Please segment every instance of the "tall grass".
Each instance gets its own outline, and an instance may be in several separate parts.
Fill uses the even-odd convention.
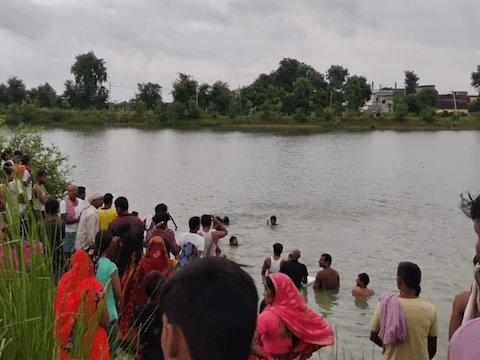
[[[38,360],[57,359],[58,349],[53,336],[55,289],[53,262],[53,250],[41,220],[37,221],[36,215],[28,204],[26,216],[19,214],[17,199],[13,199],[7,191],[6,197],[7,209],[2,215],[5,225],[1,234],[0,245],[4,253],[5,261],[0,261],[1,278],[0,283],[0,359],[7,359]],[[74,346],[80,349],[88,349],[88,345],[83,342],[78,334],[74,340]],[[30,252],[30,262],[25,256],[23,248],[24,242],[29,244]],[[87,357],[86,351],[82,350],[78,358],[82,359]],[[103,309],[104,303],[96,314],[98,320]],[[44,253],[40,251],[39,242],[43,243]],[[78,319],[83,318],[80,312]]]

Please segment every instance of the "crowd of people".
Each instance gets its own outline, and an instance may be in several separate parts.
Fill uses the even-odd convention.
[[[224,256],[219,241],[227,236],[229,219],[208,214],[189,218],[189,231],[177,236],[168,223],[176,225],[165,204],[158,204],[145,220],[129,210],[129,203],[126,197],[94,192],[87,196],[85,187],[70,185],[64,198],[59,201],[50,198],[45,187],[49,175],[43,170],[32,171],[29,156],[17,152],[11,155],[2,153],[3,187],[0,192],[0,205],[5,214],[17,213],[24,217],[33,212],[51,252],[56,295],[53,331],[60,359],[114,359],[121,349],[139,359],[277,359],[307,359],[321,347],[333,345],[335,336],[331,326],[308,306],[299,290],[310,282],[307,266],[299,262],[302,253],[297,249],[291,252],[286,259],[282,258],[283,247],[280,243],[273,244],[273,256],[266,257],[261,272],[264,282],[264,298],[257,312],[258,296],[253,279],[237,264]],[[398,295],[388,293],[382,296],[370,325],[370,339],[384,349],[385,359],[432,359],[435,355],[438,330],[436,308],[420,296],[421,270],[415,263],[401,262],[397,269]],[[449,354],[451,359],[463,359],[464,347],[480,325],[480,265],[476,260],[480,255],[480,197],[475,198],[462,198],[462,209],[472,219],[479,239],[474,260],[476,277],[470,292],[463,292],[455,298],[449,332],[451,339]],[[324,252],[319,259],[320,270],[312,283],[315,291],[339,291],[341,278],[332,266],[332,256]],[[360,273],[351,292],[354,297],[370,297],[376,293],[368,287],[370,279],[366,273]],[[238,239],[232,235],[229,240],[230,246],[238,246]],[[270,226],[279,226],[273,215],[266,223]],[[44,252],[43,243],[32,250]],[[5,252],[0,252],[1,260],[5,261]],[[32,249],[27,249],[25,257],[30,256]],[[12,216],[4,216],[5,225]]]

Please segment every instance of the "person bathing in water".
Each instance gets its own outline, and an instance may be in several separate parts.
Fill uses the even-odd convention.
[[[264,277],[268,270],[268,274],[280,272],[281,265],[285,262],[285,259],[281,258],[281,254],[283,251],[283,245],[279,243],[274,243],[273,248],[274,255],[265,259],[264,262],[262,269],[262,277],[263,275]]]
[[[362,273],[358,275],[356,282],[356,287],[352,289],[352,295],[355,297],[366,297],[373,296],[375,293],[373,289],[367,288],[367,287],[369,283],[370,282],[369,277],[366,273]]]

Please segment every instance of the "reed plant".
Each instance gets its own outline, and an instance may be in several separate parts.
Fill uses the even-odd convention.
[[[1,214],[0,255],[3,251],[3,257],[0,257],[0,359],[45,360],[58,359],[58,347],[54,339],[53,332],[55,297],[56,288],[55,283],[53,255],[54,249],[48,237],[43,220],[33,210],[27,201],[26,209],[22,213],[18,211],[19,207],[18,200],[11,197],[8,191],[2,191],[6,201],[5,211]],[[87,359],[90,342],[83,340],[83,334],[93,331],[94,326],[80,327],[78,331],[72,333],[73,345],[72,353],[78,354],[75,359]],[[96,314],[93,324],[97,323],[105,305],[104,300]],[[81,310],[77,317],[77,323],[82,324],[83,316]]]

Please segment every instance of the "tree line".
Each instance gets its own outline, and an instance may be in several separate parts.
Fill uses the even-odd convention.
[[[164,103],[162,95],[162,85],[155,83],[139,83],[134,98],[119,104],[112,104],[108,101],[109,92],[106,86],[108,76],[105,61],[91,52],[76,56],[73,64],[70,69],[73,78],[65,81],[63,94],[58,95],[48,83],[27,90],[24,81],[15,76],[0,84],[0,107],[6,113],[13,114],[23,122],[31,122],[35,108],[74,109],[82,110],[127,107],[141,115],[148,111],[160,119],[179,120],[198,119],[204,114],[211,116],[223,115],[234,118],[239,115],[254,115],[266,119],[276,120],[283,116],[290,116],[303,123],[313,116],[327,119],[337,115],[341,115],[346,111],[357,111],[369,101],[372,93],[371,87],[364,76],[351,75],[347,69],[339,65],[332,65],[325,73],[321,73],[309,65],[295,59],[285,58],[280,61],[278,68],[268,74],[262,73],[249,85],[237,90],[231,90],[226,82],[218,81],[211,85],[205,83],[199,84],[191,74],[179,73],[172,86],[173,103]],[[434,109],[438,102],[438,93],[433,89],[425,89],[417,93],[419,77],[412,71],[405,71],[405,92],[395,97],[394,112],[400,120],[409,114],[428,116],[434,116]],[[480,90],[480,64],[477,71],[472,74],[472,85]]]
[[[350,75],[348,70],[338,65],[331,66],[324,75],[309,65],[294,59],[284,58],[276,69],[269,74],[262,74],[251,84],[238,90],[231,90],[226,82],[218,81],[211,85],[205,83],[199,84],[191,75],[180,73],[172,85],[173,102],[168,104],[163,102],[161,85],[151,82],[138,84],[138,89],[134,98],[120,103],[140,112],[151,110],[165,117],[176,119],[197,119],[204,113],[215,115],[235,116],[256,113],[268,118],[286,115],[292,115],[301,120],[314,113],[335,112],[344,109],[359,109],[370,99],[371,89],[364,76]],[[103,109],[113,105],[108,102],[109,92],[105,85],[108,77],[105,61],[91,51],[85,54],[77,55],[70,70],[74,78],[66,81],[63,94],[57,94],[51,85],[47,83],[28,90],[23,81],[17,77],[9,78],[6,83],[0,84],[0,106],[31,104],[41,108],[82,109]]]

